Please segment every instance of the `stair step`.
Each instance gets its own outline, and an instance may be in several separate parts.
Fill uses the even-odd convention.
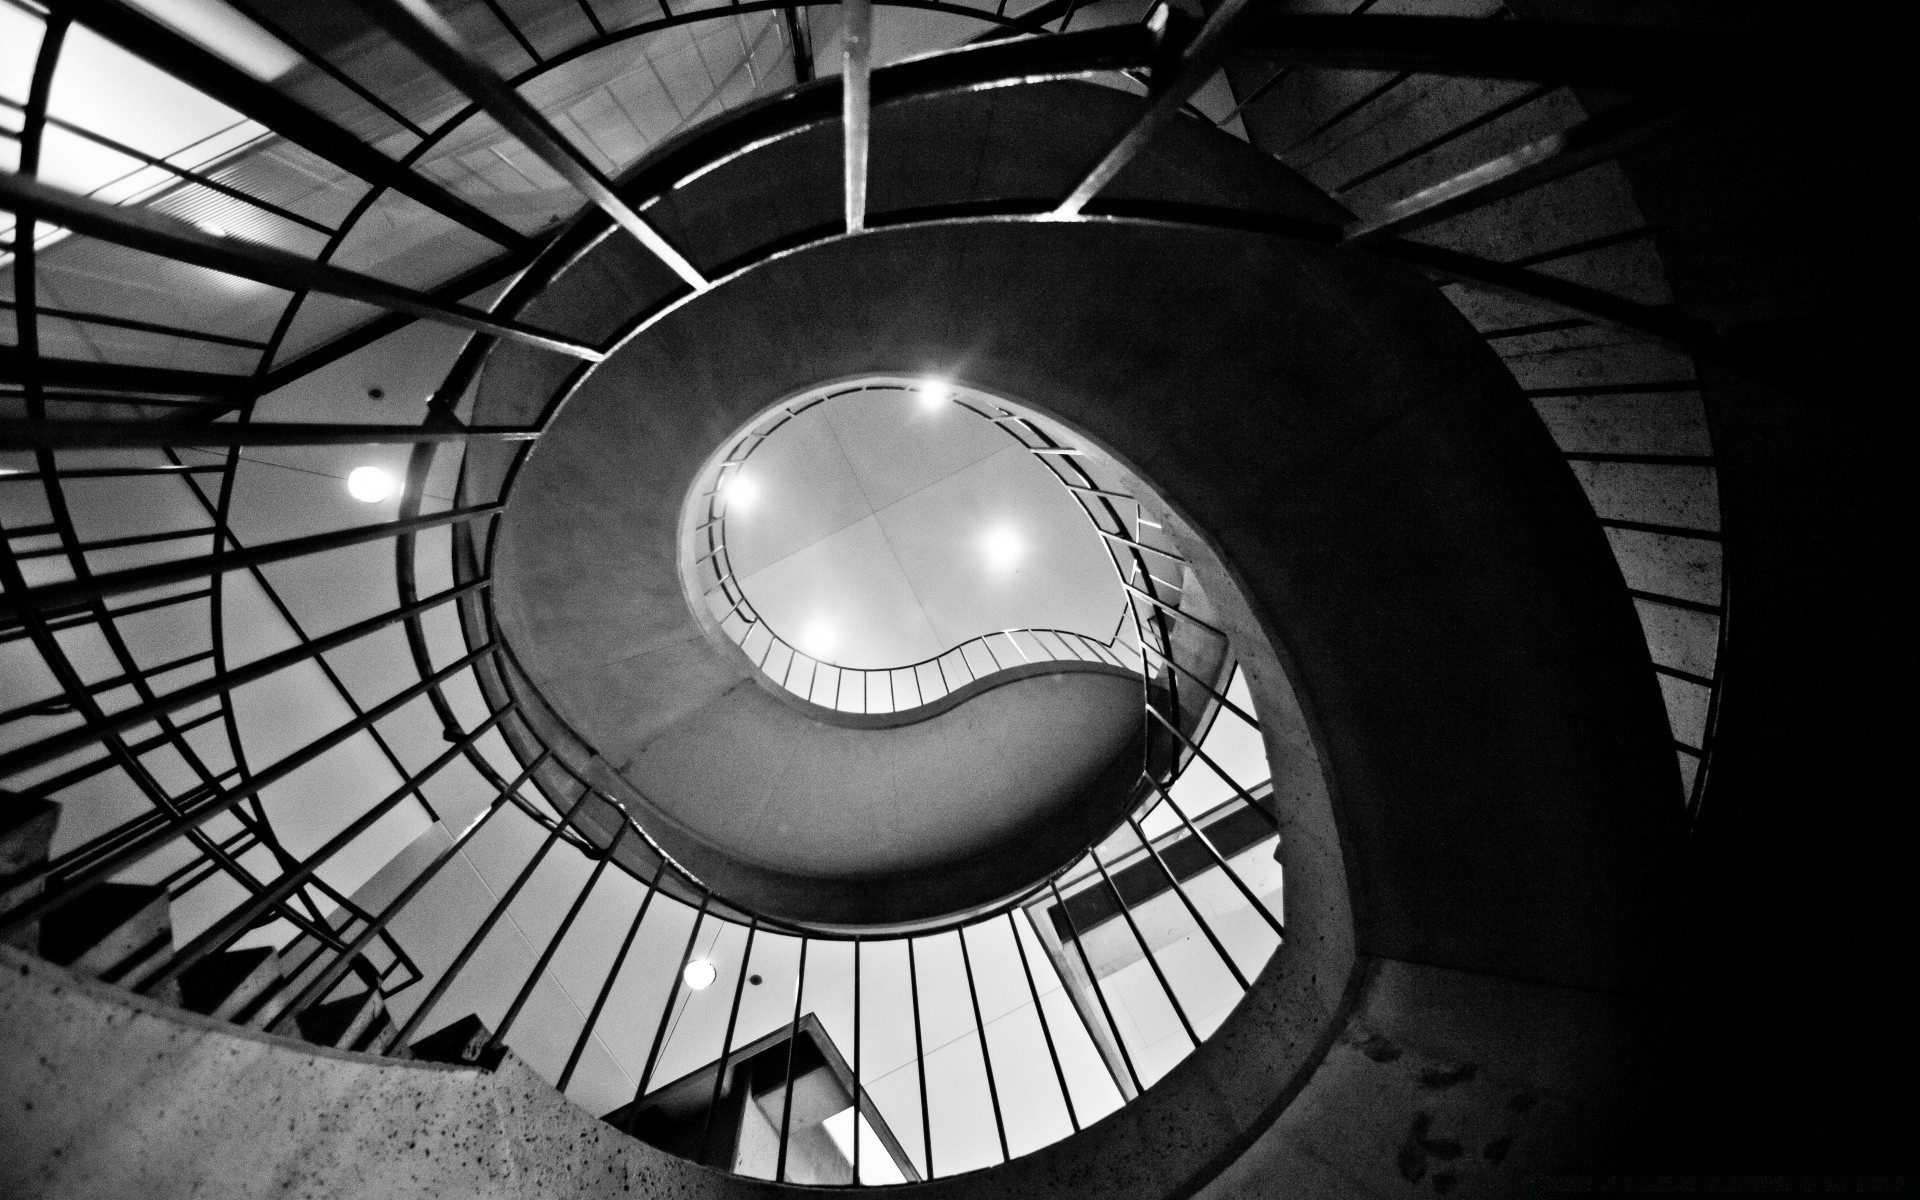
[[[44,888],[44,878],[38,878],[22,883],[9,882],[46,864],[59,818],[60,806],[50,800],[11,801],[0,814],[0,914],[4,914],[39,896]],[[39,921],[33,921],[0,939],[6,944],[31,951],[37,950],[39,943]]]
[[[210,955],[182,974],[179,980],[183,1007],[223,1020],[235,1020],[281,980],[278,952],[272,947],[259,947]]]
[[[351,1048],[357,1052],[379,1055],[384,1055],[396,1038],[399,1029],[389,1013],[385,1012],[383,1004],[383,1011],[360,1038]]]
[[[484,1053],[493,1033],[476,1014],[469,1014],[432,1033],[412,1042],[400,1056],[420,1061],[460,1065],[476,1065],[488,1071],[496,1068],[505,1052],[498,1048],[490,1054]]]
[[[115,981],[144,974],[155,958],[171,952],[170,906],[167,890],[158,886],[110,883],[101,885],[43,917],[39,947],[42,957],[82,974]]]
[[[296,1019],[303,1037],[310,1042],[335,1048],[345,1048],[354,1044],[385,1013],[383,996],[376,990],[370,990],[342,999],[315,1005],[300,1013]]]

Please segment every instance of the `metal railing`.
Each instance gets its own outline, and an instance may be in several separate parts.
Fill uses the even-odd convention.
[[[514,321],[541,286],[612,227],[642,228],[638,212],[681,181],[754,144],[839,120],[842,96],[830,81],[661,145],[615,189],[520,94],[547,74],[596,50],[674,28],[786,11],[778,4],[740,4],[594,34],[503,83],[447,57],[470,104],[395,160],[326,115],[265,86],[158,23],[105,0],[53,0],[49,12],[9,7],[40,39],[18,132],[18,171],[0,174],[0,206],[18,215],[10,240],[16,344],[0,360],[11,415],[0,421],[0,449],[29,456],[7,467],[0,640],[30,643],[49,690],[0,714],[11,741],[0,762],[12,813],[49,798],[83,808],[90,789],[121,780],[142,805],[12,880],[0,926],[16,935],[114,880],[156,878],[176,901],[231,890],[211,925],[129,986],[153,991],[280,922],[313,947],[291,972],[298,990],[254,1019],[282,1031],[360,982],[411,1008],[387,1032],[394,1047],[455,1012],[447,998],[541,863],[557,851],[590,861],[588,880],[489,1039],[507,1046],[613,852],[570,820],[587,798],[621,807],[585,786],[563,804],[529,782],[549,753],[504,770],[485,740],[499,727],[530,735],[509,698],[475,721],[448,697],[504,652],[486,640],[449,659],[432,652],[425,626],[438,604],[487,594],[485,575],[421,600],[412,565],[417,536],[433,528],[489,522],[497,504],[419,515],[436,448],[538,436],[539,429],[462,429],[453,407],[497,344],[519,342],[590,363],[671,306],[663,302],[611,337],[561,337]],[[1172,547],[1123,489],[1103,487],[1072,454],[1042,455],[1099,527],[1127,591],[1133,642],[1146,657],[1144,718],[1180,748],[1141,777],[1139,806],[1077,861],[992,914],[906,937],[841,937],[800,930],[717,897],[624,814],[615,839],[648,847],[657,863],[564,1064],[550,1064],[557,1087],[579,1093],[587,1048],[609,1021],[646,1019],[653,1030],[633,1100],[716,1060],[716,1095],[753,1020],[740,1024],[745,990],[791,952],[792,1003],[779,1027],[797,1032],[808,1013],[847,1010],[855,1122],[847,1183],[950,1173],[1033,1149],[1027,1130],[1074,1131],[1165,1073],[1168,1044],[1192,1048],[1211,1027],[1194,991],[1195,958],[1166,963],[1170,947],[1201,948],[1241,992],[1284,931],[1261,860],[1272,843],[1270,799],[1208,749],[1211,738],[1256,727],[1224,642],[1197,667],[1175,624],[1219,635],[1181,608]],[[1488,331],[1489,339],[1601,326],[1771,380],[1772,369],[1676,311],[1516,265],[1406,240],[1404,234],[1588,168],[1670,127],[1663,104],[1585,123],[1417,191],[1343,228],[1184,208],[1103,205],[1099,189],[1247,36],[1286,72],[1348,66],[1687,93],[1697,56],[1665,53],[1667,34],[1585,43],[1563,29],[1426,19],[1250,20],[1247,6],[1228,3],[1184,46],[1162,24],[1018,39],[873,72],[874,105],[1004,83],[1152,70],[1157,95],[1131,131],[1063,201],[984,216],[968,205],[928,209],[899,220],[1112,221],[1158,228],[1229,227],[1373,254],[1561,312],[1565,320]],[[368,187],[310,258],[62,192],[36,180],[64,38],[76,19]],[[53,221],[90,241],[289,289],[294,295],[263,337],[44,303],[35,224]],[[402,519],[244,547],[233,529],[242,446],[416,443]],[[422,318],[478,332],[420,425],[275,426],[251,421],[260,398]],[[600,209],[553,235],[518,230],[412,168],[447,135],[483,111],[514,121]],[[425,979],[389,928],[473,839],[518,818],[538,829],[538,845],[511,887],[422,996],[394,978]],[[376,913],[331,888],[320,872],[406,805],[438,818],[426,788],[455,762],[473,770],[493,794],[485,809]],[[403,287],[328,263],[392,188],[501,248],[427,287]],[[262,794],[361,739],[401,782],[304,856],[286,849]],[[399,548],[400,603],[388,612],[315,637],[267,566],[387,542]],[[252,680],[316,669],[348,715],[262,766],[251,763],[234,696]],[[52,322],[258,354],[250,372],[158,367],[140,357],[83,362],[42,352]],[[206,523],[180,533],[85,536],[73,512],[76,489],[114,484],[130,509],[157,483],[182,485]],[[419,680],[369,705],[327,655],[397,624],[406,632]],[[951,1054],[975,1054],[995,1137],[960,1154],[931,1103]],[[229,664],[228,601],[244,581],[290,629],[297,644],[240,666]],[[379,305],[386,313],[301,348],[295,324],[311,298],[328,294]],[[646,968],[630,949],[663,928],[685,947],[644,1004],[616,1013],[618,985]],[[925,974],[959,971],[972,1017],[949,1041],[928,1046]],[[415,703],[430,706],[447,747],[424,764],[389,739],[381,724]],[[1133,983],[1151,984],[1178,1034],[1148,1041],[1115,1001]],[[697,952],[723,960],[713,1040],[682,980]],[[206,628],[204,650],[138,653],[140,619]],[[1020,984],[1038,1041],[1007,1040],[993,995],[1006,981]],[[798,1038],[790,1035],[774,1177],[787,1177]],[[1718,546],[1718,530],[1618,519],[1608,529]],[[1058,5],[1015,19],[987,10],[921,3],[1022,32],[1044,32]],[[983,410],[1035,450],[1063,449],[1039,422],[1008,410]],[[1214,886],[1237,896],[1260,938],[1212,922]],[[295,45],[296,54],[405,124],[407,119],[320,54]],[[907,1152],[875,1164],[859,1127],[881,1116]],[[726,270],[837,239],[838,229],[772,242]],[[1065,1121],[1006,1120],[1006,1104],[1046,1093]],[[912,1028],[914,1053],[882,1055],[876,1031]],[[523,281],[482,311],[462,299],[516,275]],[[1700,762],[1689,804],[1706,788],[1711,742],[1685,746]],[[1709,737],[1721,687],[1717,673],[1682,680],[1707,689]],[[1200,781],[1221,793],[1219,804],[1172,799]],[[236,186],[229,176],[197,170],[181,187]],[[390,0],[367,0],[397,30],[411,18]],[[846,1005],[819,990],[843,976],[853,981]],[[1191,921],[1185,939],[1160,941],[1170,922]],[[81,631],[101,648],[93,660],[74,649]],[[176,447],[219,447],[215,462]],[[1268,833],[1225,826],[1244,815]],[[1038,1084],[1018,1071],[1045,1062]]]

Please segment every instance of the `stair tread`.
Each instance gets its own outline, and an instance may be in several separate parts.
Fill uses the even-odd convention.
[[[170,904],[166,889],[157,886],[112,883],[99,886],[43,917],[39,946],[43,958],[88,974],[104,975],[115,970],[170,936]]]
[[[271,947],[259,947],[210,955],[180,975],[183,1006],[222,1019],[232,1019],[280,978],[277,951]]]

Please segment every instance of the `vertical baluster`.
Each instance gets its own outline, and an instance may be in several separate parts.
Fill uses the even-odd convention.
[[[1080,1126],[1061,1063],[1050,1029],[1018,928],[1018,921],[1010,910],[1006,915],[1036,1012],[1039,1018],[1060,1091],[1067,1110],[1073,1132],[1079,1132]]]
[[[738,973],[728,1021],[723,1038],[723,1051],[718,1063],[718,1069],[702,1133],[700,1161],[706,1163],[714,1119],[723,1091],[739,1009],[750,964],[752,950],[758,926],[757,915],[751,919],[743,957]],[[730,1162],[724,1169],[733,1169]]]
[[[624,820],[589,874],[588,878],[548,942],[487,1045],[488,1052],[500,1047],[553,958],[630,827]]]
[[[861,1145],[861,1124],[864,1119],[864,1088],[861,1073],[862,1012],[861,1005],[861,939],[855,937],[854,942],[854,1058],[853,1069],[855,1098],[854,1143],[853,1165],[855,1186],[862,1185],[860,1167]]]
[[[332,990],[350,967],[353,961],[438,874],[441,869],[466,847],[548,758],[551,751],[543,751],[516,777],[501,789],[485,811],[394,898],[368,926],[339,952],[334,960],[280,1014],[285,1026],[278,1020],[271,1022],[276,1027],[291,1029],[294,1018],[311,1004]],[[296,979],[306,969],[304,963],[289,976]],[[394,1048],[403,1048],[405,1043],[395,1040]],[[316,947],[316,957],[325,947]]]
[[[667,860],[663,856],[634,919],[608,969],[607,975],[555,1086],[556,1090],[564,1094],[585,1049],[636,936],[642,925],[667,867]]]
[[[1189,832],[1206,850],[1253,908],[1262,915],[1276,935],[1285,939],[1284,925],[1279,921],[1232,867],[1206,834],[1198,828],[1166,790],[1149,778],[1149,783],[1181,820]]]
[[[553,847],[560,835],[593,793],[584,787],[580,795],[551,830],[510,886],[394,1039],[393,1045],[404,1047],[443,997],[456,977],[472,957]],[[290,1011],[275,1025],[283,1027],[293,1019]]]
[[[997,1088],[991,1053],[989,1049],[970,960],[970,954],[964,928],[955,932],[960,942],[964,967],[984,1065],[986,1069],[990,1098],[1004,1162],[1011,1159]]]
[[[785,1093],[777,1157],[775,1182],[784,1182],[790,1131],[794,1085],[794,1070],[804,992],[809,939],[802,937],[792,1021],[790,1025],[789,1044],[785,1076]],[[856,1110],[856,1139],[858,1123]]]
[[[1159,851],[1146,836],[1139,822],[1130,815],[1127,820],[1136,837],[1159,866],[1187,910],[1231,973],[1243,992],[1250,989],[1250,984],[1234,960],[1188,895],[1183,885]]]
[[[1193,1045],[1197,1047],[1200,1041],[1182,1005],[1157,961],[1154,957],[1130,910],[1099,857],[1097,849],[1090,851],[1090,856],[1152,970],[1174,1008],[1183,1028]]]
[[[925,1060],[917,985],[917,962],[913,939],[909,937],[906,941],[909,954],[910,976],[910,992],[913,1014],[916,1057],[923,1128],[923,1146],[926,1172],[925,1179],[933,1179],[933,1164],[930,1115],[926,1079]]]
[[[1054,881],[1049,881],[1049,886],[1059,909],[1066,919],[1077,952],[1087,976],[1089,986],[1096,997],[1137,1095],[1143,1090],[1140,1080],[1120,1031],[1086,953],[1077,923]]]
[[[713,897],[711,891],[703,892],[703,898],[670,986],[666,1002],[659,1020],[646,1063],[636,1089],[634,1107],[630,1112],[628,1133],[632,1132],[632,1119],[637,1116],[638,1104],[645,1095],[660,1055],[686,969]]]

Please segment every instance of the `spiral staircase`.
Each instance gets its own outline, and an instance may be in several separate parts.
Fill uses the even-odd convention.
[[[892,1184],[958,1196],[1529,1194],[1620,1171],[1881,1168],[1898,1111],[1816,1046],[1782,1069],[1746,1052],[1781,1019],[1752,907],[1789,867],[1813,889],[1778,926],[1847,945],[1852,996],[1903,893],[1880,864],[1900,840],[1869,798],[1899,711],[1804,644],[1830,577],[1877,638],[1894,611],[1859,539],[1897,476],[1856,431],[1888,366],[1830,331],[1863,293],[1849,245],[1763,259],[1687,200],[1772,178],[1751,126],[1766,73],[1806,68],[1776,23],[1557,3],[886,4],[705,6],[368,0],[335,14],[285,4],[6,0],[20,93],[8,90],[9,342],[0,352],[6,663],[0,861],[7,1124],[0,1173],[22,1195],[761,1195]],[[1000,630],[889,673],[814,662],[761,622],[727,568],[721,481],[782,419],[836,388],[912,389],[936,375],[1055,475],[1114,565],[1128,608],[1115,637]],[[212,114],[183,150],[62,86],[63,57],[154,78]],[[404,478],[397,499],[360,511],[317,497],[363,460]],[[1813,779],[1841,782],[1847,806],[1808,818],[1791,801]],[[1824,66],[1825,105],[1867,108],[1878,96]],[[1820,985],[1791,985],[1801,1015],[1843,1009]],[[1846,693],[1818,714],[1779,679]],[[1840,1090],[1844,1117],[1794,1115]],[[1878,739],[1837,765],[1857,720]]]

